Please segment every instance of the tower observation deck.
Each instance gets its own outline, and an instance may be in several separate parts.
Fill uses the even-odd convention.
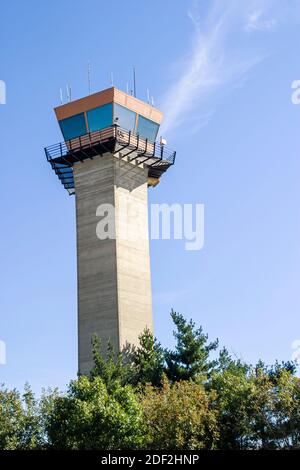
[[[88,374],[93,366],[91,342],[93,334],[97,334],[104,347],[109,339],[117,351],[121,351],[125,346],[137,344],[139,336],[146,327],[152,330],[152,303],[148,227],[148,186],[156,186],[161,176],[175,161],[176,152],[169,149],[157,137],[163,115],[158,109],[118,89],[110,88],[55,108],[56,115],[63,137],[63,141],[45,148],[47,160],[69,194],[75,194],[76,204],[78,303],[78,368],[80,373]],[[98,226],[105,218],[111,206],[114,210],[107,218],[113,230],[99,236]]]
[[[148,169],[149,185],[155,184],[162,174],[175,162],[176,152],[171,150],[156,139],[163,114],[157,109],[113,87],[59,107],[55,111],[65,141],[44,148],[46,156],[56,174],[67,191],[71,194],[75,193],[73,169],[74,163],[104,155],[108,152],[115,156],[126,161],[145,164]]]

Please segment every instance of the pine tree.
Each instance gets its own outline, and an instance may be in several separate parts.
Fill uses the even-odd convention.
[[[202,381],[207,379],[216,366],[218,361],[209,359],[210,353],[216,350],[218,346],[218,340],[208,343],[208,335],[204,334],[202,327],[196,329],[195,324],[192,320],[188,321],[180,314],[172,310],[171,316],[177,330],[173,333],[176,340],[175,350],[165,350],[165,359],[167,364],[166,373],[168,377],[171,381],[189,380]]]
[[[160,344],[147,327],[139,338],[140,346],[132,348],[132,373],[131,382],[133,385],[142,384],[142,385],[149,384],[156,386],[161,386],[162,377],[164,370],[164,351]]]
[[[128,369],[129,365],[124,363],[124,359],[121,352],[115,352],[114,348],[110,340],[108,341],[107,346],[106,355],[104,356],[101,352],[101,344],[99,340],[97,335],[93,335],[92,342],[92,350],[93,354],[94,366],[90,374],[90,379],[95,379],[96,377],[100,377],[110,391],[113,386],[117,382],[123,385],[127,382]]]

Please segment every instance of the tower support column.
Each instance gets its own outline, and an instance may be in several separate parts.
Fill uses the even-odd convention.
[[[88,374],[93,366],[91,340],[93,333],[97,334],[104,348],[110,339],[116,350],[120,351],[128,344],[137,344],[139,336],[146,326],[152,331],[152,306],[148,227],[148,169],[132,162],[122,160],[109,153],[106,155],[74,164],[73,169],[76,200],[78,286],[78,328],[79,370],[80,374]],[[103,233],[103,227],[107,223],[107,238]]]

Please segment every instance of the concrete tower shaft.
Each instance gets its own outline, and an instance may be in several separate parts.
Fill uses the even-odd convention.
[[[92,369],[91,336],[96,333],[105,347],[110,338],[116,350],[122,350],[128,343],[137,344],[139,334],[147,327],[152,331],[152,310],[148,226],[148,169],[143,166],[128,162],[108,154],[73,166],[76,196],[77,247],[78,271],[78,325],[79,371],[86,374]],[[107,228],[107,238],[101,240],[96,232],[100,220],[101,228]],[[106,237],[102,230],[100,238]],[[106,214],[100,217],[96,214]]]

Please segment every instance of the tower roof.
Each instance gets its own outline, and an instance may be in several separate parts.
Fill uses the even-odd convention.
[[[163,113],[158,109],[145,102],[114,87],[109,88],[98,92],[54,108],[58,121],[78,114],[83,113],[109,103],[116,103],[144,117],[153,121],[158,124],[161,124],[163,117]]]

